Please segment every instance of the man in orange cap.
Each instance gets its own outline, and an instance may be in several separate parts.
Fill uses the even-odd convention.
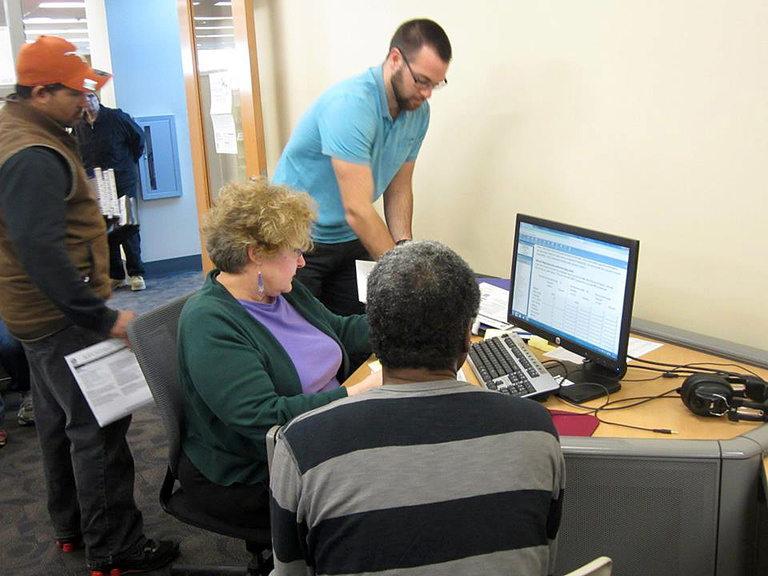
[[[177,542],[148,540],[144,535],[142,516],[133,499],[134,463],[126,438],[130,416],[100,428],[66,364],[64,356],[111,337],[126,338],[126,326],[134,319],[134,312],[110,309],[105,302],[111,295],[105,225],[79,159],[77,143],[67,130],[81,121],[87,93],[100,89],[112,75],[94,70],[75,53],[77,47],[61,38],[43,36],[19,50],[16,91],[0,110],[0,315],[13,335],[23,343],[30,366],[38,432],[47,484],[48,508],[59,548],[66,552],[85,544],[87,563],[93,575],[153,570],[170,562],[178,553]]]

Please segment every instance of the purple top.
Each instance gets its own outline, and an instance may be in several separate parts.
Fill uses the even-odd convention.
[[[311,324],[294,309],[282,296],[278,296],[272,304],[268,304],[246,300],[238,300],[252,316],[269,330],[287,352],[298,373],[304,393],[315,393],[339,388],[340,384],[336,376],[342,361],[342,351],[336,341]]]

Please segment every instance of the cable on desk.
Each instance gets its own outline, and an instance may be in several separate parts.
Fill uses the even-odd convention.
[[[660,394],[652,396],[640,396],[617,399],[605,404],[597,409],[600,411],[608,411],[621,410],[635,407],[657,399],[680,399],[680,395],[670,396],[668,395],[672,393],[677,392],[678,388],[674,388]],[[635,403],[624,406],[608,407],[609,405],[614,404],[623,403],[625,402],[633,402]]]
[[[593,383],[601,387],[606,391],[605,401],[601,406],[594,408],[570,401],[559,396],[560,401],[575,408],[587,410],[581,414],[591,414],[595,416],[600,423],[655,433],[664,434],[677,434],[677,431],[666,428],[650,428],[608,421],[601,418],[598,413],[604,410],[619,410],[631,408],[657,399],[666,398],[679,398],[679,396],[667,396],[670,394],[677,391],[677,387],[654,396],[636,397],[625,398],[616,400],[610,400],[610,393],[606,387],[598,383]],[[563,387],[562,382],[568,377],[568,369],[566,365],[559,360],[554,359],[546,362],[544,366],[555,364],[559,365],[563,368],[564,374],[559,382],[558,392]],[[663,377],[678,377],[677,373],[673,376],[670,375],[670,371],[661,369],[635,365],[634,368],[640,368],[662,373],[658,376],[649,380],[653,380]],[[609,408],[611,404],[621,403],[638,400],[641,401],[625,406]],[[669,365],[678,368],[685,368],[681,366]]]
[[[748,368],[734,363],[696,362],[682,365],[648,360],[628,355],[626,357],[637,362],[653,365],[647,366],[635,364],[630,367],[660,373],[656,377],[644,379],[626,380],[623,382],[637,382],[652,381],[661,378],[675,378],[703,372],[725,375],[738,375],[735,373],[710,366],[727,367],[733,367],[762,379],[758,374]],[[651,401],[659,399],[680,399],[679,394],[675,396],[669,396],[672,392],[677,392],[678,387],[654,396],[629,397],[616,400],[610,400],[610,394],[605,386],[595,383],[606,391],[605,401],[601,406],[593,408],[558,397],[560,401],[575,408],[586,410],[581,414],[593,414],[600,423],[661,434],[677,434],[677,431],[665,428],[649,428],[604,420],[598,414],[602,411],[608,411],[621,410],[636,407]],[[563,388],[563,381],[567,379],[568,373],[568,368],[562,361],[552,359],[545,363],[544,366],[556,364],[563,368],[565,373],[558,383],[558,392]],[[635,402],[627,405],[610,407],[614,404],[630,402]],[[653,367],[655,366],[667,367],[666,369]]]
[[[733,363],[699,362],[688,363],[683,365],[654,361],[627,355],[627,358],[635,361],[658,366],[663,366],[672,367],[674,372],[682,369],[687,371],[688,368],[694,368],[696,372],[710,372],[718,374],[738,375],[732,372],[715,368],[711,368],[708,366],[734,367],[742,371],[750,374],[759,378],[761,377],[750,369],[744,366]],[[642,368],[644,367],[635,365],[634,367]]]
[[[693,369],[687,369],[682,366],[676,367],[672,370],[671,370],[649,366],[636,365],[632,365],[631,368],[639,369],[649,371],[658,372],[662,374],[662,377],[679,377],[683,375],[690,375],[700,373]]]
[[[672,429],[662,428],[649,428],[608,421],[604,420],[597,416],[595,417],[602,423],[617,426],[638,430],[645,431],[662,434],[678,434],[678,431]]]
[[[566,379],[569,371],[567,365],[563,362],[557,359],[551,359],[546,361],[542,364],[546,369],[548,364],[550,365],[555,364],[559,365],[563,370],[564,374],[559,382],[559,388],[562,388],[562,381]]]
[[[622,378],[621,382],[623,383],[628,382],[645,382],[654,381],[664,377],[663,373],[651,378],[637,379],[632,379]]]
[[[595,416],[600,423],[655,433],[666,434],[677,434],[676,430],[665,428],[650,428],[609,421],[605,420],[598,415],[599,412],[606,410],[620,410],[634,407],[658,399],[679,399],[679,396],[667,396],[670,394],[677,391],[677,387],[654,396],[634,397],[619,399],[611,401],[607,398],[605,403],[598,407],[589,407],[560,398],[560,401],[573,407],[587,411],[582,414],[591,414]],[[607,407],[612,404],[620,403],[638,400],[640,401],[630,405],[611,408]]]

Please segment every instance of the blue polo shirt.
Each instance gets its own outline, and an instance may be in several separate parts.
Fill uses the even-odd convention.
[[[318,218],[313,227],[312,239],[321,243],[338,243],[353,240],[357,237],[346,221],[337,181],[332,167],[331,158],[368,166],[372,169],[374,184],[373,202],[381,196],[404,163],[416,159],[428,127],[430,112],[426,101],[415,111],[402,111],[394,121],[389,113],[381,66],[375,66],[360,75],[336,84],[323,93],[301,118],[282,154],[273,178],[274,183],[286,184],[297,190],[307,191],[318,203]]]

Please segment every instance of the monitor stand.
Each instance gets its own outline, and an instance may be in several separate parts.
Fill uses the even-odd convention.
[[[586,359],[582,365],[566,361],[562,363],[567,367],[567,378],[575,385],[561,388],[558,393],[561,398],[576,403],[580,403],[605,396],[607,392],[613,394],[621,389],[620,381],[626,372],[626,366],[619,374]]]

